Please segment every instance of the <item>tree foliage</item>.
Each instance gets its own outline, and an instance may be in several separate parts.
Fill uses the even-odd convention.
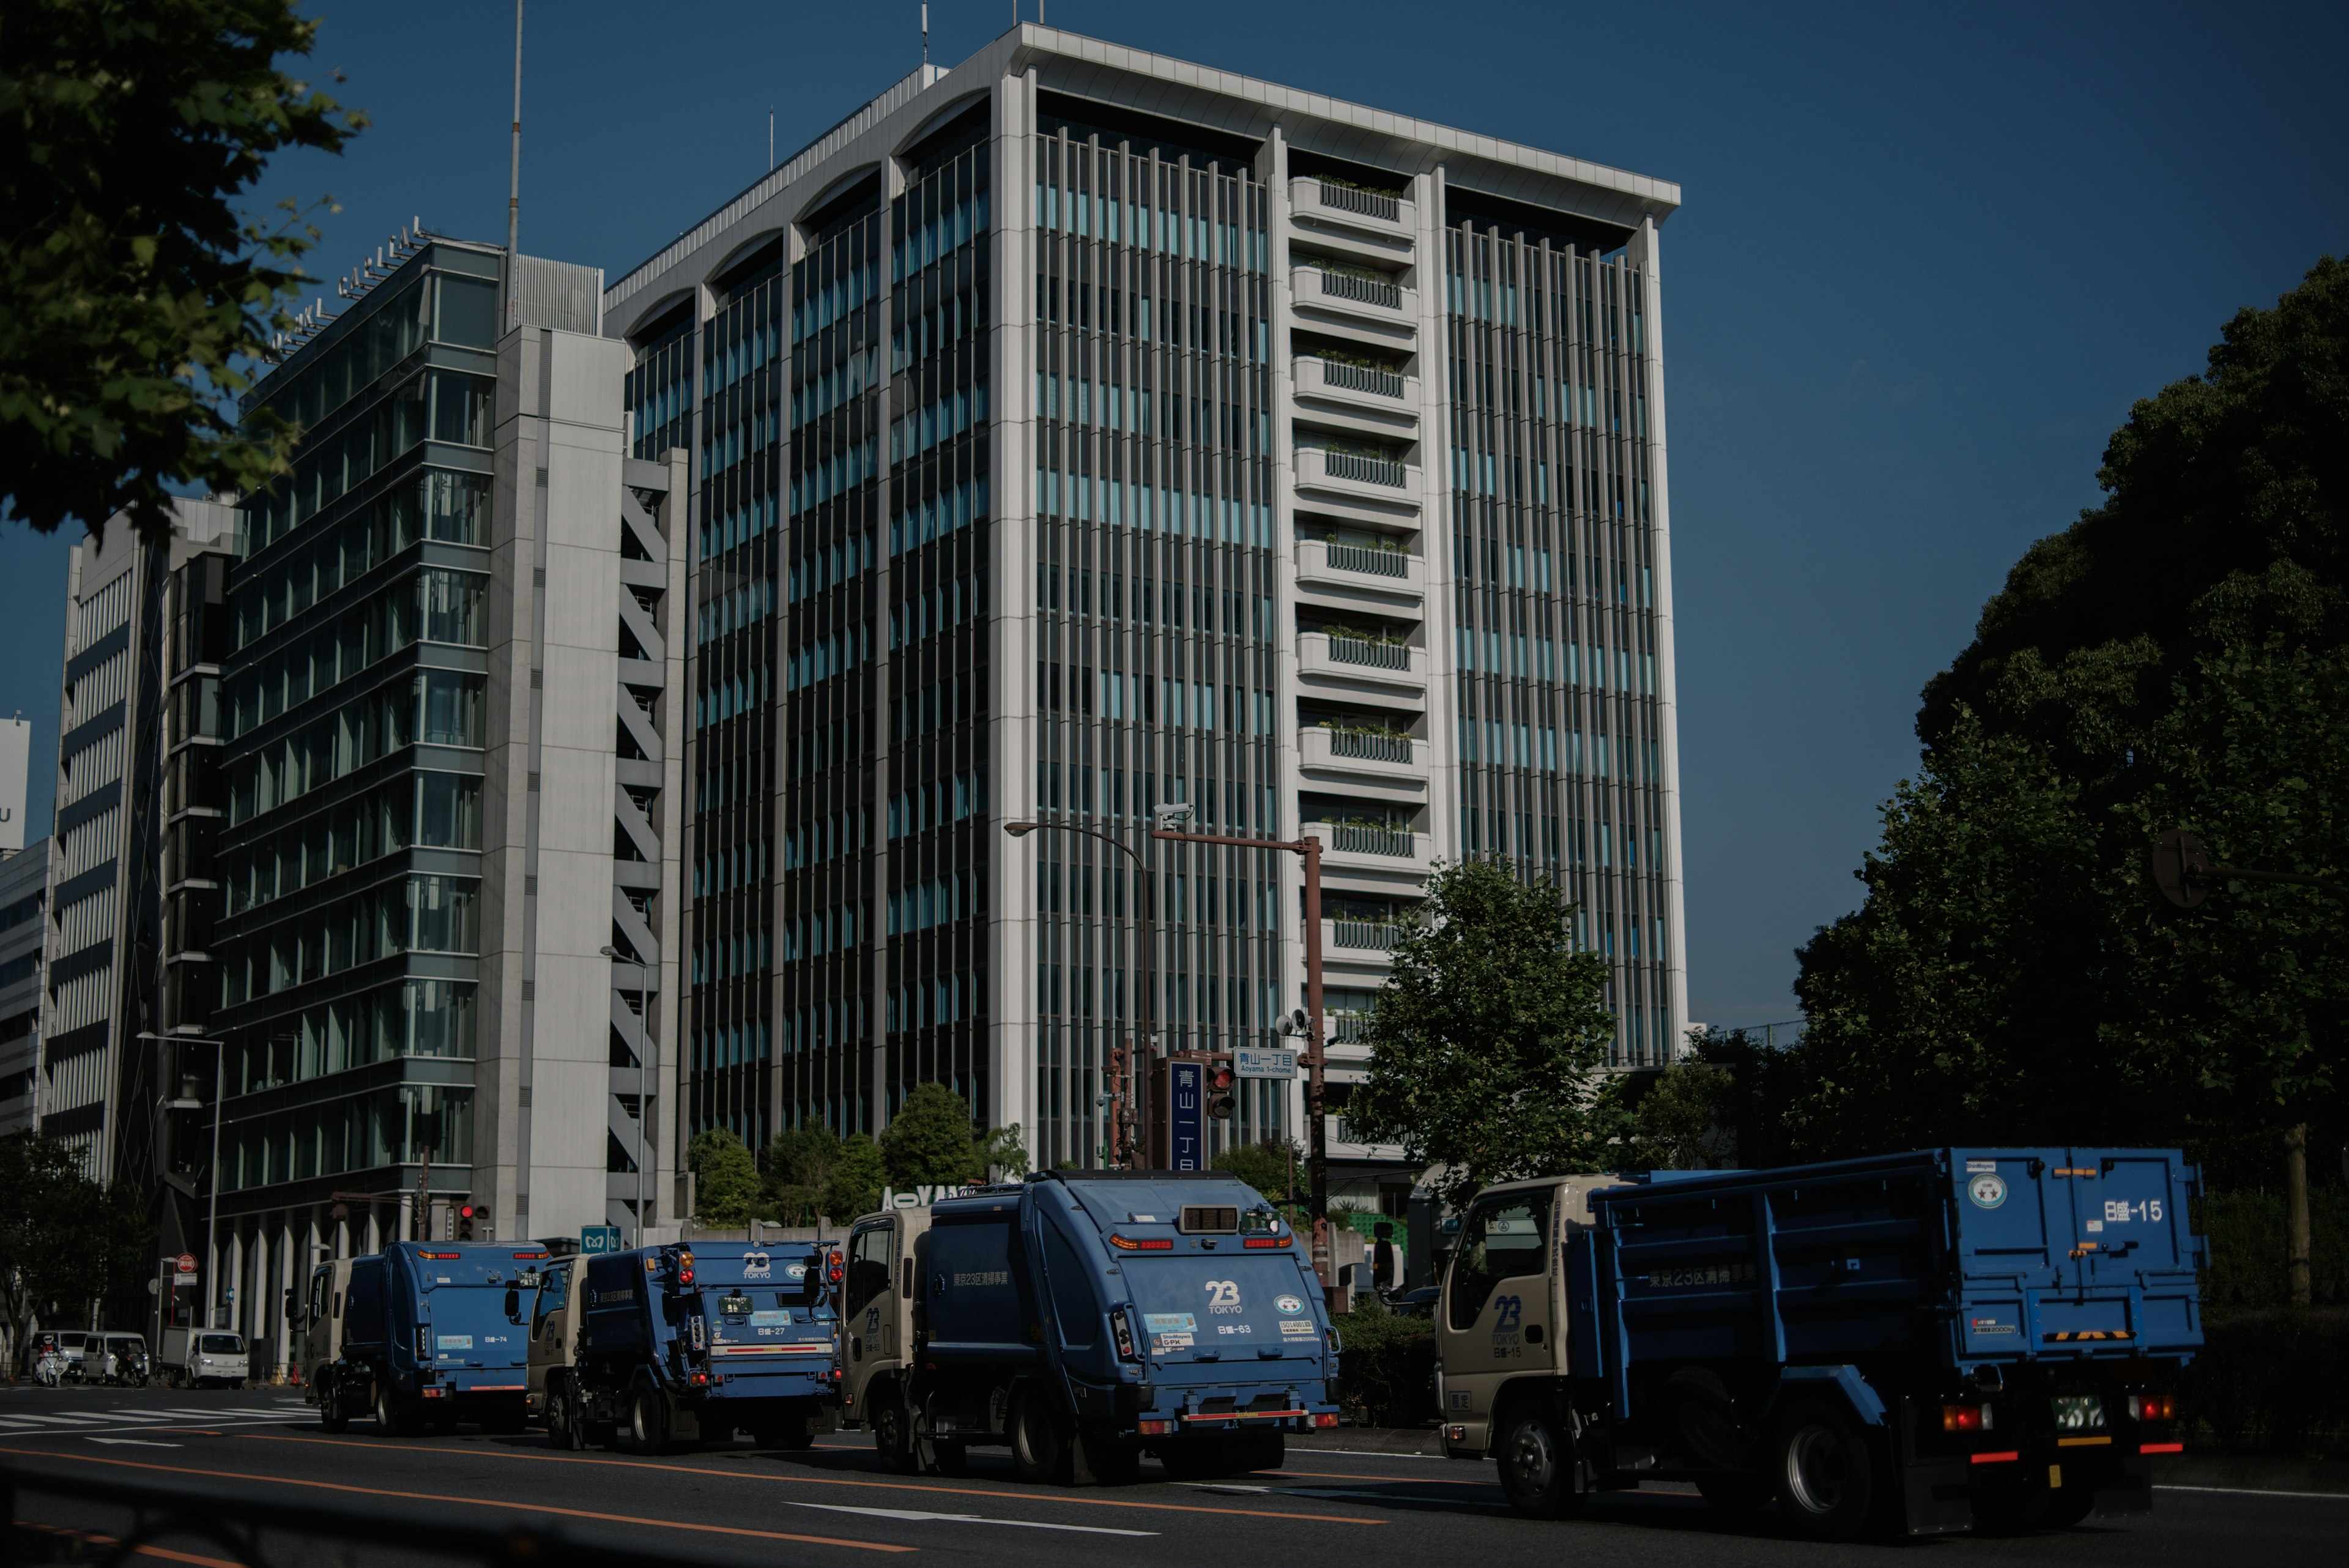
[[[1687,1170],[1727,1168],[1733,1142],[1723,1122],[1735,1085],[1730,1071],[1696,1057],[1675,1061],[1640,1085],[1637,1098],[1624,1105],[1635,1079],[1630,1075],[1609,1081],[1608,1100],[1622,1106],[1623,1140],[1614,1163],[1630,1170]]]
[[[1608,971],[1598,953],[1575,950],[1568,937],[1569,908],[1547,878],[1525,884],[1499,860],[1471,859],[1439,867],[1428,882],[1423,925],[1394,948],[1392,971],[1370,1021],[1371,1070],[1345,1104],[1350,1131],[1370,1141],[1401,1143],[1411,1160],[1441,1165],[1433,1182],[1444,1199],[1458,1207],[1490,1182],[1588,1168],[1604,1126],[1594,1106],[1596,1079],[1616,1025],[1604,999]]]
[[[1797,990],[1809,1019],[1787,1130],[1799,1151],[1820,1155],[1948,1141],[2205,1143],[2316,1122],[2339,1127],[2349,1005],[2349,901],[2306,888],[2235,882],[2189,913],[2162,903],[2149,882],[2148,850],[2165,827],[2195,832],[2220,864],[2335,877],[2349,873],[2349,617],[2343,521],[2349,504],[2349,265],[2327,257],[2273,309],[2240,312],[2210,353],[2209,372],[2138,403],[2105,453],[2106,504],[2028,552],[1985,609],[1974,642],[1924,693],[1921,767],[1885,807],[1882,842],[1859,870],[1866,902],[1804,948]]]
[[[763,1188],[761,1216],[792,1227],[807,1223],[817,1210],[843,1143],[839,1135],[823,1122],[807,1122],[772,1137],[761,1165]]]
[[[746,1225],[755,1213],[762,1195],[761,1179],[754,1158],[735,1132],[717,1127],[696,1134],[687,1150],[688,1167],[695,1173],[696,1222],[711,1228],[730,1228]]]
[[[831,1165],[822,1192],[821,1211],[837,1226],[879,1208],[883,1189],[889,1179],[887,1162],[880,1147],[865,1134],[859,1132],[845,1138]]]
[[[879,1138],[892,1186],[901,1189],[925,1185],[952,1185],[975,1180],[981,1173],[970,1110],[963,1097],[938,1083],[926,1083],[913,1089]]]
[[[1268,1138],[1256,1144],[1235,1144],[1213,1157],[1212,1167],[1238,1178],[1275,1204],[1286,1204],[1288,1199],[1292,1182],[1303,1179],[1303,1167],[1295,1146],[1278,1138]]]
[[[36,1316],[71,1322],[90,1299],[107,1296],[140,1280],[150,1269],[154,1231],[147,1220],[142,1194],[122,1182],[104,1187],[85,1176],[79,1158],[64,1141],[37,1132],[21,1132],[0,1139],[0,1300],[10,1333],[9,1355],[16,1355]]]
[[[365,119],[278,67],[280,57],[308,54],[317,29],[285,0],[22,0],[9,5],[0,61],[0,122],[11,131],[0,171],[0,476],[8,514],[48,532],[71,516],[94,526],[124,507],[150,538],[167,529],[170,484],[248,491],[285,469],[294,430],[264,418],[240,425],[223,400],[244,389],[273,331],[292,325],[283,305],[306,283],[298,260],[320,237],[295,203],[274,226],[240,215],[235,200],[256,182],[272,155],[290,147],[338,151]]]

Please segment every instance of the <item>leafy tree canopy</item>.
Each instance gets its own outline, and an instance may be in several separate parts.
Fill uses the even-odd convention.
[[[730,1228],[748,1224],[762,1197],[759,1172],[750,1152],[732,1130],[719,1128],[702,1131],[690,1140],[687,1152],[688,1166],[695,1174],[696,1221],[715,1228]]]
[[[5,1307],[13,1356],[36,1315],[69,1322],[80,1316],[85,1303],[139,1280],[148,1271],[154,1231],[146,1218],[143,1195],[122,1182],[106,1188],[88,1179],[75,1152],[62,1140],[36,1132],[21,1132],[0,1139],[0,1309]]]
[[[896,1188],[961,1183],[975,1179],[980,1173],[974,1146],[974,1129],[969,1106],[961,1096],[939,1083],[926,1083],[913,1089],[881,1136],[880,1146],[885,1158],[891,1185]]]
[[[280,59],[309,53],[317,27],[281,0],[24,0],[9,5],[0,61],[0,122],[11,131],[0,167],[0,479],[7,514],[50,532],[70,516],[94,527],[122,508],[150,538],[167,531],[171,484],[246,492],[285,471],[294,430],[265,417],[240,425],[222,400],[245,389],[273,331],[291,325],[283,304],[305,286],[299,259],[320,237],[294,203],[274,227],[241,215],[234,200],[256,182],[273,153],[297,146],[337,152],[365,119],[279,67]]]
[[[1348,1126],[1371,1141],[1402,1143],[1413,1162],[1440,1164],[1433,1185],[1456,1208],[1490,1182],[1589,1168],[1606,1123],[1593,1106],[1596,1080],[1616,1025],[1604,999],[1608,971],[1599,954],[1575,950],[1568,937],[1569,907],[1546,878],[1525,884],[1501,861],[1472,859],[1439,867],[1429,880],[1422,926],[1394,949],[1392,971],[1370,1021],[1371,1067],[1345,1105]]]
[[[860,1132],[846,1137],[829,1168],[821,1200],[822,1212],[837,1226],[878,1209],[883,1189],[889,1179],[888,1165],[880,1147],[866,1135]]]
[[[2205,373],[2138,403],[2105,453],[2106,504],[2027,553],[1985,610],[1973,644],[1924,693],[1921,770],[1885,807],[1882,842],[1860,869],[1866,902],[1804,947],[1797,989],[1809,1020],[1787,1121],[1791,1141],[1816,1155],[1953,1141],[2224,1145],[2261,1134],[2271,1150],[2303,1147],[2313,1120],[2333,1147],[2344,1118],[2343,1051],[2349,1030],[2349,900],[2305,888],[2232,883],[2188,913],[2155,896],[2147,857],[2161,829],[2193,831],[2220,864],[2340,877],[2349,873],[2349,613],[2342,521],[2349,503],[2349,265],[2327,257],[2271,310],[2243,310],[2228,325]],[[2303,1181],[2296,1153],[2286,1155],[2286,1186]]]
[[[1234,1145],[1215,1156],[1212,1167],[1237,1177],[1276,1205],[1288,1203],[1292,1178],[1303,1180],[1302,1162],[1292,1144],[1273,1137],[1255,1144]]]

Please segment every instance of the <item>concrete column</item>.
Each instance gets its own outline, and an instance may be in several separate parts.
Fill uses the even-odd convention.
[[[291,1357],[290,1343],[292,1317],[286,1310],[287,1293],[294,1288],[297,1277],[306,1279],[307,1266],[316,1235],[315,1213],[305,1223],[305,1242],[300,1252],[301,1272],[296,1269],[295,1227],[290,1214],[281,1228],[276,1290],[273,1293],[271,1303],[276,1339],[271,1381],[282,1384]]]

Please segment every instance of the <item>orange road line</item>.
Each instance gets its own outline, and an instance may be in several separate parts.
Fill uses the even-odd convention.
[[[1286,1469],[1255,1473],[1288,1477],[1317,1479],[1335,1479],[1397,1485],[1450,1485],[1457,1487],[1475,1487],[1495,1488],[1498,1481],[1401,1476],[1384,1477],[1335,1472],[1296,1471]]]
[[[599,1458],[545,1450],[530,1451],[471,1447],[435,1451],[626,1468],[638,1468],[667,1472],[745,1479],[1010,1500],[1026,1498],[1090,1506],[1366,1525],[1384,1525],[1385,1520],[1288,1511],[1155,1502],[1088,1496],[1061,1490],[1030,1492],[909,1482],[889,1482],[812,1474],[777,1475],[616,1458]],[[380,1445],[342,1439],[253,1432],[237,1434],[252,1440],[305,1443],[378,1449]]]
[[[199,1568],[245,1568],[243,1564],[227,1560],[188,1553],[150,1544],[140,1544],[133,1549],[133,1555],[147,1556],[195,1565]],[[100,1546],[119,1548],[121,1543],[118,1539],[99,1533],[24,1521],[16,1521],[16,1526]]]
[[[398,1490],[299,1478],[236,1472],[79,1454],[0,1448],[0,1452],[36,1458],[64,1458],[88,1463],[213,1479],[273,1483],[357,1495],[436,1503],[454,1503],[594,1521],[750,1538],[844,1547],[886,1552],[908,1552],[920,1550],[914,1546],[650,1518],[565,1508],[547,1504]]]

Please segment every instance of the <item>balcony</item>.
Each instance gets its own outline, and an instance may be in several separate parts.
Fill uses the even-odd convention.
[[[1323,863],[1325,873],[1345,875],[1359,879],[1366,875],[1374,880],[1421,877],[1430,869],[1432,857],[1427,836],[1408,829],[1359,825],[1307,823],[1303,831],[1324,839]]]
[[[1419,928],[1412,923],[1336,919],[1325,919],[1322,922],[1324,952],[1342,951],[1357,961],[1377,961]]]
[[[1318,726],[1299,731],[1299,765],[1303,770],[1347,774],[1423,786],[1428,777],[1429,762],[1427,742],[1404,735],[1337,730]]]
[[[1423,475],[1419,466],[1398,461],[1317,447],[1300,447],[1294,451],[1295,483],[1299,489],[1316,491],[1338,501],[1360,504],[1363,510],[1395,519],[1406,508],[1414,513],[1423,505]]]
[[[1383,599],[1406,597],[1417,602],[1424,597],[1426,563],[1423,556],[1402,550],[1306,539],[1296,544],[1295,558],[1299,586],[1309,591],[1319,591],[1344,597],[1370,597]]]
[[[1359,366],[1315,357],[1297,357],[1292,366],[1296,389],[1300,395],[1328,397],[1383,412],[1415,412],[1418,401],[1418,379],[1404,372]]]
[[[1362,229],[1390,237],[1407,237],[1416,234],[1416,204],[1406,196],[1391,196],[1326,182],[1312,176],[1292,177],[1288,190],[1292,214],[1299,218]]]
[[[1374,642],[1365,639],[1308,631],[1298,636],[1298,665],[1300,676],[1365,687],[1408,691],[1415,695],[1425,690],[1426,651],[1405,645]]]
[[[1372,269],[1324,267],[1299,263],[1291,267],[1292,302],[1297,308],[1330,314],[1401,331],[1415,329],[1419,319],[1418,292],[1395,281],[1391,275]]]

